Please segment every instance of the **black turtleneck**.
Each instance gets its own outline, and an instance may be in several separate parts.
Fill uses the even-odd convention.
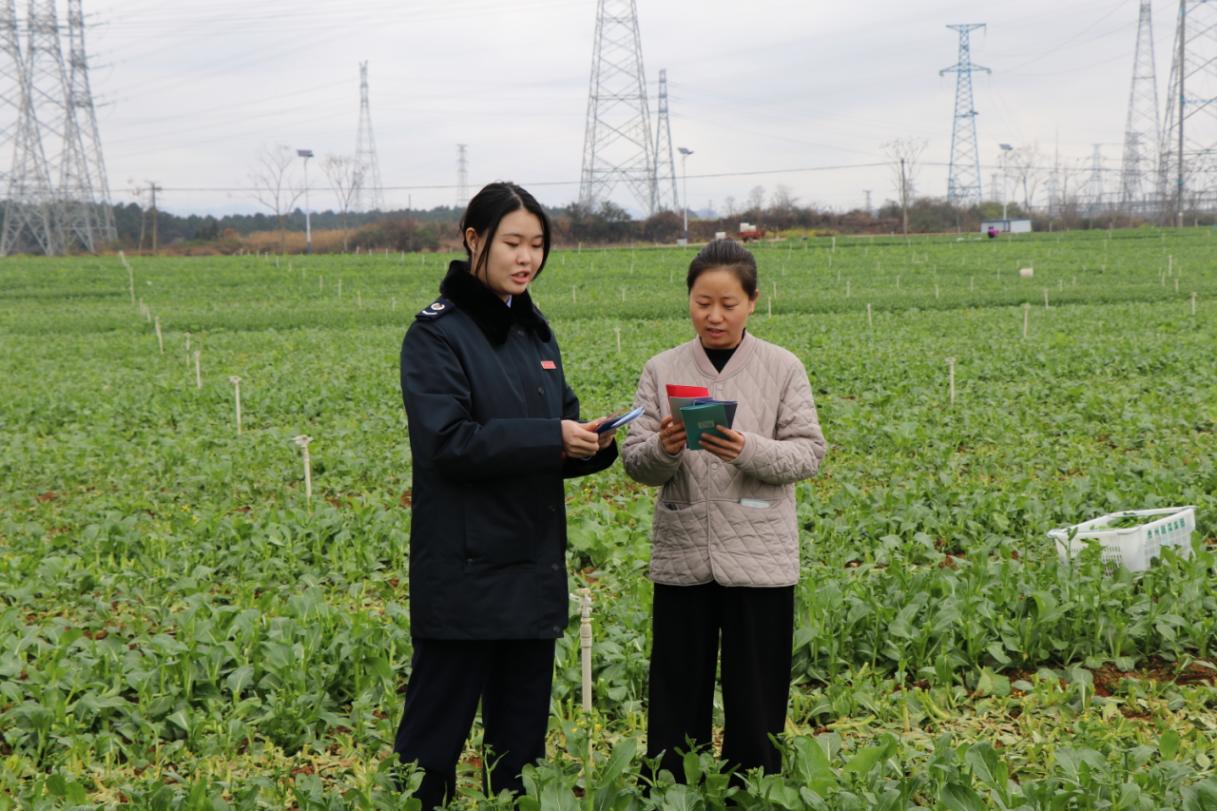
[[[732,356],[738,348],[738,344],[734,347],[723,349],[705,347],[703,343],[703,348],[708,358],[716,370],[721,373]],[[746,331],[741,336],[742,343],[742,336]]]

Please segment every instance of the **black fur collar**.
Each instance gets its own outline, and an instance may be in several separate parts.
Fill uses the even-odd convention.
[[[550,341],[551,331],[540,312],[535,307],[528,292],[513,297],[510,308],[478,279],[470,274],[468,261],[455,260],[450,263],[448,271],[440,286],[440,293],[469,314],[492,343],[501,344],[505,342],[513,323],[533,331],[542,341]]]

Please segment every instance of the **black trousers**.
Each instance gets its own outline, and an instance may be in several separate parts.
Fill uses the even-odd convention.
[[[681,753],[691,748],[710,748],[715,677],[721,636],[721,669],[725,724],[722,756],[736,772],[761,766],[767,774],[781,772],[781,755],[768,737],[784,730],[791,678],[794,606],[794,587],[764,588],[726,587],[714,583],[690,587],[654,585],[653,632],[648,710],[647,757],[661,757],[659,769],[668,769],[681,782],[684,778]]]
[[[403,716],[398,729],[394,750],[402,763],[417,762],[425,774],[417,795],[424,809],[433,809],[454,798],[457,765],[480,701],[483,725],[483,780],[489,770],[488,788],[496,794],[506,788],[522,794],[523,786],[520,774],[524,766],[543,758],[550,705],[555,645],[554,640],[496,640],[480,641],[413,639],[412,671],[407,684]]]

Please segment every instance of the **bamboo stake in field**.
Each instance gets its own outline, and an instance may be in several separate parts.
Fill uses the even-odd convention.
[[[767,298],[767,316],[770,317],[772,316],[772,298]]]
[[[1049,300],[1048,288],[1043,288],[1044,306],[1046,310],[1050,307]]]
[[[129,291],[131,299],[131,303],[134,307],[136,303],[133,269],[125,256],[124,252],[120,250],[118,254],[121,262],[124,266],[128,273],[129,283]]]
[[[616,345],[617,351],[619,354],[622,350],[621,337],[621,328],[618,326],[614,328],[616,340]]]
[[[846,298],[851,298],[851,280],[846,280],[846,285],[845,292]]]
[[[577,304],[577,290],[575,285],[572,285],[571,290],[572,304]]]
[[[868,303],[866,306],[868,328],[873,328],[872,304]]]
[[[1030,303],[1024,303],[1023,307],[1024,311],[1023,328],[1023,337],[1025,340],[1028,336],[1029,326],[1029,315],[1031,306]]]
[[[201,354],[201,350],[194,350],[194,360],[196,379],[196,386],[198,389],[202,389],[201,372],[201,365],[200,360]]]
[[[626,287],[622,286],[620,289],[621,302],[625,303],[626,299]]]
[[[242,432],[242,415],[241,406],[240,387],[241,377],[233,375],[228,378],[234,389],[236,432],[239,437]]]
[[[1179,292],[1180,287],[1179,286],[1179,278],[1176,276],[1174,279],[1174,286],[1175,292]]]
[[[313,438],[303,434],[294,437],[293,441],[301,450],[305,481],[306,500],[311,506],[312,490],[311,467],[311,461],[308,447]]]
[[[579,590],[581,597],[581,610],[580,633],[582,687],[582,707],[585,712],[592,712],[592,646],[593,642],[592,619],[592,600],[590,590],[585,587]]]
[[[1197,312],[1197,293],[1192,291],[1191,298],[1191,315],[1195,316]]]
[[[955,405],[956,397],[955,374],[955,357],[947,357],[949,381],[949,401],[951,405]]]
[[[164,354],[163,336],[159,316],[157,316],[154,321],[156,337],[157,337],[159,350],[161,354]]]

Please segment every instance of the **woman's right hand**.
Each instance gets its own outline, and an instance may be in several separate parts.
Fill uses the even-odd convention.
[[[561,420],[563,448],[564,453],[568,458],[586,459],[595,455],[600,449],[600,435],[588,427],[595,423],[582,424],[572,420]]]
[[[685,428],[683,424],[674,420],[672,416],[665,416],[661,422],[659,436],[661,445],[666,453],[670,456],[677,456],[685,446],[687,441]]]

